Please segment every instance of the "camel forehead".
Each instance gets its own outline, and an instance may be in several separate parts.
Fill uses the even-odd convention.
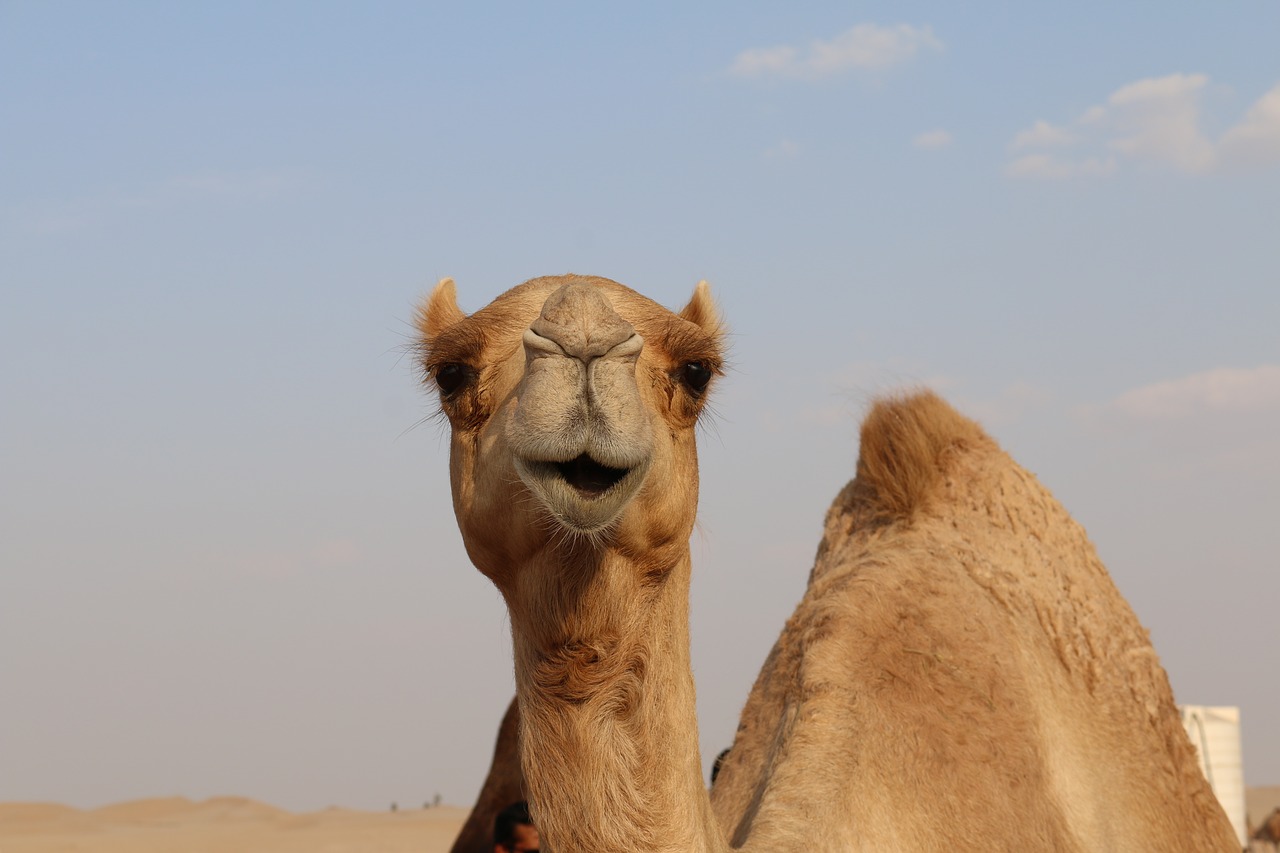
[[[566,284],[583,284],[592,286],[603,292],[617,313],[634,325],[658,316],[671,315],[669,311],[654,301],[615,281],[597,276],[564,275],[535,278],[513,288],[495,298],[490,304],[472,316],[478,322],[517,329],[521,332],[538,317],[547,297]]]
[[[707,333],[690,321],[630,288],[610,279],[592,276],[565,275],[534,278],[509,290],[444,334],[431,348],[439,354],[452,353],[465,360],[483,354],[486,360],[516,359],[521,349],[521,336],[539,316],[548,297],[566,284],[585,284],[596,288],[606,296],[615,312],[634,327],[647,344],[641,358],[647,360],[661,352],[670,357],[705,361],[718,370],[721,359],[719,336]]]

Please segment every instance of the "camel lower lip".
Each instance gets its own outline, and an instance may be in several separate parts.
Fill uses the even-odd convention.
[[[613,468],[602,465],[585,455],[563,462],[516,459],[516,472],[540,503],[565,527],[575,531],[588,532],[602,530],[614,522],[643,484],[648,467],[647,459],[627,469]]]
[[[593,498],[605,494],[628,474],[630,470],[610,467],[597,462],[586,454],[582,454],[567,462],[553,463],[553,467],[561,478],[583,497]]]

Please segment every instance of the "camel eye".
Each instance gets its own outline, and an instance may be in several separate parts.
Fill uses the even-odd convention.
[[[683,364],[678,371],[679,379],[694,396],[699,396],[703,394],[713,375],[711,370],[702,362],[694,361]]]
[[[449,397],[457,392],[474,378],[475,370],[466,364],[450,362],[441,365],[435,370],[433,378],[436,385],[444,397]]]

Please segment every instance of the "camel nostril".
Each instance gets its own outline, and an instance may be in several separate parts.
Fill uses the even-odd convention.
[[[617,314],[607,296],[597,288],[589,285],[573,283],[564,285],[548,297],[539,316],[528,328],[533,334],[548,341],[568,356],[586,361],[606,355],[611,350],[635,336],[635,328]]]
[[[614,468],[600,464],[586,454],[582,454],[571,461],[554,464],[556,469],[568,484],[581,493],[592,496],[603,494],[619,482],[630,472],[626,469]]]

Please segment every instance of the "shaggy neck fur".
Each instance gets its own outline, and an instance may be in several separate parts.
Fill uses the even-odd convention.
[[[552,849],[566,852],[705,851],[723,847],[704,834],[717,832],[702,779],[688,633],[689,556],[687,547],[658,564],[621,555],[617,550],[571,554],[566,559],[548,555],[520,572],[520,592],[509,601],[514,639],[517,691],[522,719],[522,756],[538,827]]]

